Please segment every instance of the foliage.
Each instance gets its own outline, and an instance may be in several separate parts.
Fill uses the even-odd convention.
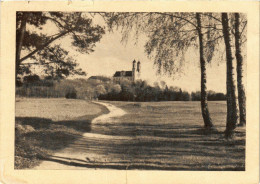
[[[87,16],[87,15],[80,12],[17,12],[16,21],[16,74],[27,74],[31,73],[30,66],[35,64],[42,66],[45,70],[47,75],[51,75],[55,78],[61,78],[66,77],[69,75],[86,75],[81,69],[77,68],[76,60],[69,56],[69,52],[60,46],[62,45],[55,44],[56,40],[64,38],[66,36],[70,36],[72,47],[75,47],[79,52],[86,53],[94,52],[95,43],[99,41],[104,33],[104,28],[98,25],[93,25],[92,19]],[[55,34],[49,35],[41,31],[47,28],[47,26],[52,26],[53,30],[57,30]],[[34,62],[29,63],[24,61],[29,59]]]
[[[190,96],[188,92],[182,92],[182,90],[178,88],[170,87],[170,91],[167,86],[166,84],[164,88],[160,88],[159,86],[152,86],[148,85],[146,81],[138,80],[134,83],[131,82],[127,80],[123,80],[116,85],[118,89],[121,88],[121,91],[117,91],[113,90],[105,94],[100,95],[99,98],[101,100],[125,101],[137,101],[141,102],[148,101],[188,101],[190,100]],[[165,82],[161,80],[161,84],[165,84]]]
[[[108,77],[102,76],[92,76],[88,78],[90,79],[94,79],[95,81],[95,79],[105,82],[112,80]]]
[[[40,81],[40,77],[37,75],[28,75],[30,76],[26,76],[23,78],[25,83],[30,84],[34,84]]]
[[[69,76],[70,75],[86,75],[86,73],[82,71],[82,69],[81,68],[77,68],[78,64],[75,59],[74,59],[70,56],[68,56],[69,52],[64,49],[59,45],[55,45],[52,47],[47,47],[40,51],[39,50],[39,54],[36,58],[40,65],[44,66],[44,71],[46,76],[49,76],[53,78],[58,80]]]
[[[70,88],[66,91],[65,98],[70,99],[76,99],[77,97],[77,93],[75,89],[76,88],[71,87],[73,88]]]
[[[217,93],[213,91],[209,90],[211,91],[208,91],[208,100],[211,101],[225,101],[226,99],[226,97],[224,93]],[[201,96],[200,91],[196,91],[198,92],[192,92],[191,95],[191,100],[194,101],[200,101],[201,99],[200,94]]]

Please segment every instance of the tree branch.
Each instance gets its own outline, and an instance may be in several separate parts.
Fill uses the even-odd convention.
[[[247,21],[246,21],[239,36],[240,38],[247,24]]]
[[[224,37],[225,36],[221,35],[220,36],[216,38],[214,40],[210,40],[207,42],[214,42],[219,39]]]
[[[52,62],[47,62],[42,64],[37,62],[31,63],[22,63],[19,65],[25,65],[23,66],[28,65],[48,65],[54,63],[58,63],[54,61]]]
[[[50,44],[51,43],[56,40],[63,36],[72,31],[73,30],[68,30],[64,32],[55,37],[48,41],[43,45],[37,48],[29,54],[19,60],[20,63],[25,60],[29,58],[34,55],[34,54]]]
[[[186,21],[192,25],[197,29],[197,25],[194,24],[194,23],[187,19],[183,17],[178,16],[171,14],[164,13],[158,12],[156,12],[157,14],[166,15],[176,18],[185,20]]]
[[[65,29],[66,29],[60,22],[53,18],[45,16],[45,18],[50,20],[57,24],[58,24],[58,29],[59,27],[59,26]]]
[[[210,17],[219,22],[221,23],[223,22],[219,19],[218,19],[215,17],[209,14],[204,14],[209,17]]]

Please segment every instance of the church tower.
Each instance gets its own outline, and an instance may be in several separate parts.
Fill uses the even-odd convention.
[[[132,72],[132,80],[135,81],[135,75],[136,65],[136,61],[134,59],[133,63]]]
[[[138,76],[140,79],[141,71],[141,64],[139,60],[137,63],[137,68]]]

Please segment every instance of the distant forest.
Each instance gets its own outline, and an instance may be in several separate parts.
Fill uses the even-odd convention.
[[[152,86],[145,81],[139,80],[132,82],[128,80],[124,80],[120,82],[113,82],[110,78],[102,76],[93,76],[87,79],[75,79],[71,80],[67,79],[58,80],[54,80],[50,77],[46,77],[42,79],[37,75],[31,75],[23,77],[23,82],[20,82],[16,89],[16,95],[22,97],[32,97],[55,98],[69,98],[90,99],[88,100],[97,99],[101,100],[124,101],[138,101],[142,102],[149,101],[200,101],[200,91],[189,93],[184,91],[180,88],[172,86],[167,86],[165,82],[156,83]],[[217,101],[226,100],[225,94],[221,93],[217,93],[213,91],[208,91],[208,100],[213,101]]]

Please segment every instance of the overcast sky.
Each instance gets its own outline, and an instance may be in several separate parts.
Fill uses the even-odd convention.
[[[54,43],[59,43],[66,49],[70,51],[70,55],[73,55],[79,64],[79,65],[87,74],[86,78],[96,75],[102,75],[110,77],[117,71],[126,70],[132,70],[132,63],[133,59],[141,61],[141,73],[142,79],[147,80],[151,85],[156,81],[164,80],[168,86],[173,86],[180,87],[188,92],[200,90],[200,72],[199,63],[198,50],[194,49],[190,49],[185,56],[185,66],[182,74],[177,74],[171,77],[156,75],[156,66],[153,65],[153,61],[148,58],[144,51],[145,38],[141,38],[136,45],[134,40],[130,38],[126,45],[121,42],[121,35],[119,31],[115,31],[112,33],[106,31],[106,34],[102,38],[100,42],[96,44],[95,51],[89,54],[80,54],[71,47],[70,37],[64,37]],[[226,92],[226,73],[225,61],[213,60],[211,64],[208,65],[207,70],[208,80],[207,82],[208,90],[213,90],[217,92]],[[57,31],[49,25],[47,25],[49,33]]]

